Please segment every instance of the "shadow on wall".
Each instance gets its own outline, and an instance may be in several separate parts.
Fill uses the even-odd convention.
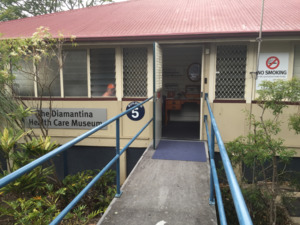
[[[80,146],[74,146],[69,149],[60,157],[56,157],[55,163],[58,173],[59,178],[61,179],[65,176],[69,174],[74,174],[81,171],[86,170],[101,169],[105,167],[112,159],[116,153],[115,147],[102,147]],[[145,150],[145,148],[128,148],[127,151],[127,177]],[[116,166],[114,165],[109,169],[116,170]]]
[[[86,170],[102,169],[110,162],[115,155],[116,152],[115,147],[102,147],[80,146],[73,146],[63,153],[53,158],[54,163],[56,167],[58,177],[62,180],[65,176]],[[127,151],[127,176],[129,175],[133,168],[144,152],[146,148],[128,148]],[[3,170],[6,170],[7,168],[5,160],[1,154],[0,157],[0,162]],[[116,166],[114,164],[111,168],[112,170],[116,170]]]

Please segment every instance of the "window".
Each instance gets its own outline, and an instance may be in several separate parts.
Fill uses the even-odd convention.
[[[16,78],[15,77],[13,88],[16,94],[20,96],[35,96],[34,89],[34,80],[35,80],[33,72],[33,65],[32,61],[28,62],[22,61],[19,62],[19,67],[17,68],[13,68],[13,73]]]
[[[300,79],[300,45],[296,45],[295,47],[294,56],[294,77],[298,77],[296,78]]]
[[[123,81],[124,97],[146,97],[147,95],[147,48],[124,48],[123,51]]]
[[[215,94],[215,98],[220,99],[244,99],[245,87],[246,61],[247,49],[247,45],[225,45],[217,47],[216,79]]]
[[[20,68],[14,68],[14,74],[16,77],[14,88],[17,95],[24,96],[36,96],[40,97],[51,96],[61,96],[60,75],[60,68],[56,58],[51,59],[45,58],[40,62],[36,72],[37,76],[35,79],[35,75],[32,62],[21,62]],[[91,94],[93,97],[98,96],[115,96],[115,48],[104,48],[102,49],[90,49],[90,68],[91,90]],[[64,96],[67,97],[81,96],[86,97],[88,96],[87,77],[87,50],[67,50],[63,52],[63,70],[64,92]],[[144,67],[138,68],[140,65],[135,66],[133,62],[129,62],[130,69],[135,68],[135,75],[138,72],[142,73],[144,77],[141,81],[146,83],[147,75],[147,49],[144,49],[144,55],[141,55]],[[134,60],[140,61],[139,55],[134,55]],[[37,93],[35,93],[35,83],[37,88]],[[146,89],[142,86],[138,86],[137,88],[141,88]],[[133,58],[130,54],[129,61]],[[141,68],[145,68],[143,73]],[[145,96],[140,94],[135,96]],[[132,76],[127,76],[131,79],[132,79]],[[145,89],[143,92],[147,93]],[[131,70],[126,72],[130,73]]]
[[[96,96],[103,96],[103,94],[107,92],[110,87],[115,87],[115,49],[111,48],[106,48],[108,49],[91,49],[90,52],[90,66],[91,88],[91,94],[93,97]],[[106,96],[115,96],[115,92],[113,91]]]
[[[86,50],[80,50],[76,51],[64,51],[65,61],[64,60],[63,70],[64,90],[64,94],[66,97],[71,96],[87,96],[87,54]]]
[[[58,63],[54,59],[44,58],[39,62],[37,66],[34,71],[32,61],[21,61],[18,68],[13,68],[13,73],[16,77],[14,84],[14,90],[18,96],[35,96],[34,85],[36,81],[38,91],[37,95],[38,97],[49,96],[60,96],[60,85],[59,68]]]
[[[38,74],[37,83],[38,95],[39,97],[48,96],[61,96],[60,89],[60,75],[58,62],[56,58],[48,59],[50,58],[45,58],[40,62]]]

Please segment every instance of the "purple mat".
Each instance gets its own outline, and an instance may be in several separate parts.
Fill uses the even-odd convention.
[[[189,161],[207,162],[204,142],[190,141],[177,141],[165,140],[161,140],[155,152],[152,157],[152,159],[174,160]]]

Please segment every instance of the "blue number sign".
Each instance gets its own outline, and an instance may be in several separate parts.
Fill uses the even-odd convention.
[[[144,117],[145,113],[145,109],[143,105],[142,105],[137,108],[133,109],[132,111],[127,114],[128,118],[134,121],[138,121],[142,119]],[[130,102],[126,108],[127,111],[128,109],[133,107],[139,104],[139,102],[131,102],[131,104]]]

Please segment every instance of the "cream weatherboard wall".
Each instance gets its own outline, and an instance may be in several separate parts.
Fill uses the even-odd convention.
[[[249,128],[247,118],[245,110],[249,111],[252,106],[252,113],[259,117],[261,112],[259,107],[254,102],[251,106],[251,99],[253,100],[258,96],[255,89],[255,78],[251,76],[251,72],[256,71],[257,49],[257,44],[253,42],[246,43],[248,47],[246,71],[245,90],[245,103],[226,103],[226,101],[222,102],[214,103],[215,80],[216,66],[216,47],[221,44],[227,44],[223,42],[224,43],[212,43],[210,46],[210,55],[205,57],[209,59],[209,65],[206,64],[205,74],[209,71],[205,76],[209,77],[209,81],[207,85],[204,86],[205,92],[208,92],[211,106],[213,111],[221,134],[224,142],[226,143],[233,140],[239,136],[245,135],[249,132]],[[277,53],[284,52],[288,52],[289,57],[288,74],[288,79],[298,75],[294,73],[294,68],[298,68],[296,64],[300,62],[300,58],[294,57],[295,50],[295,46],[299,46],[300,42],[292,40],[267,40],[262,43],[261,52]],[[300,142],[299,140],[300,136],[295,134],[296,133],[288,128],[288,119],[290,115],[300,112],[300,104],[296,105],[289,105],[284,111],[280,118],[282,122],[282,130],[277,136],[285,140],[284,145],[291,148],[294,148],[297,152],[296,157],[300,157]],[[206,140],[206,133],[204,133],[202,137]],[[205,113],[208,114],[207,109],[205,109]],[[297,50],[295,54],[299,54]]]
[[[257,44],[251,39],[243,40],[235,39],[237,40],[218,40],[211,43],[196,41],[192,43],[202,43],[204,68],[202,68],[203,72],[203,78],[207,80],[206,84],[203,83],[203,93],[208,93],[216,118],[223,118],[219,125],[220,130],[227,130],[224,134],[224,140],[229,141],[242,134],[248,129],[243,126],[245,122],[243,110],[249,108],[251,100],[255,98],[255,77],[250,74],[256,70]],[[247,55],[245,85],[245,99],[246,103],[212,103],[215,98],[216,60],[216,50],[218,45],[237,45],[247,45]],[[134,46],[148,46],[148,58],[147,97],[151,97],[153,93],[152,87],[153,79],[153,58],[152,45],[149,43],[139,43],[139,45],[126,45],[118,45],[115,47],[116,51],[116,93],[117,101],[72,101],[62,101],[54,102],[62,108],[96,106],[100,108],[107,108],[107,119],[125,110],[131,100],[122,101],[123,86],[122,71],[123,66],[122,57],[122,51],[123,47]],[[288,78],[291,79],[293,72],[294,46],[299,42],[283,40],[276,41],[272,40],[265,40],[262,46],[262,52],[289,52],[289,71]],[[152,112],[152,103],[146,103],[146,114],[142,121],[131,123],[127,117],[122,118],[121,138],[127,139],[149,118],[151,118]],[[89,145],[94,145],[109,146],[114,145],[113,137],[115,134],[115,128],[111,125],[108,130],[101,131],[94,137],[101,137],[101,141],[93,137],[88,141]],[[146,147],[152,138],[152,123],[141,135],[133,146]],[[50,132],[60,140],[67,139],[71,139],[68,137],[75,137],[81,133],[81,130],[76,130],[68,131],[68,136],[64,130],[55,129]],[[226,117],[232,114],[234,119],[229,127],[230,131],[227,131],[230,118]],[[173,42],[172,44],[178,44],[183,45],[191,42]],[[90,46],[86,45],[79,48],[87,48],[88,46],[95,49],[95,45]],[[200,125],[203,131],[203,114]],[[201,134],[202,139],[206,138],[204,131]],[[206,104],[203,104],[204,113],[206,113]],[[291,110],[294,111],[297,106],[291,106]],[[235,129],[230,128],[236,123]],[[111,44],[107,47],[115,46]],[[99,48],[104,46],[98,45]]]
[[[257,47],[257,43],[251,39],[231,39],[229,40],[215,40],[173,41],[172,45],[180,44],[195,43],[201,44],[203,53],[202,56],[202,90],[204,94],[208,93],[211,106],[213,111],[224,142],[226,143],[233,140],[241,135],[247,135],[249,128],[244,111],[252,109],[253,114],[259,115],[259,107],[255,104],[251,105],[251,101],[256,97],[255,88],[255,77],[251,75],[251,72],[256,71]],[[116,82],[116,100],[110,101],[92,98],[90,94],[90,89],[88,88],[89,95],[81,101],[79,98],[73,100],[70,98],[53,101],[53,108],[103,108],[107,109],[107,119],[111,118],[126,110],[127,105],[131,102],[142,99],[130,98],[123,99],[123,47],[138,47],[142,46],[147,48],[147,97],[153,96],[153,54],[152,43],[141,42],[134,45],[128,43],[122,45],[118,43],[106,45],[102,44],[97,45],[83,44],[79,47],[82,49],[91,48],[114,47],[116,60],[115,62]],[[245,92],[244,103],[240,102],[236,103],[214,102],[215,98],[216,58],[217,46],[222,45],[235,45],[234,44],[247,45],[247,51],[246,69],[245,80]],[[153,102],[151,101],[145,104],[145,115],[143,119],[139,121],[132,121],[125,115],[121,120],[121,135],[121,148],[134,136],[153,115]],[[262,47],[262,52],[289,52],[288,80],[293,77],[294,65],[294,47],[299,45],[300,41],[290,40],[264,40]],[[285,140],[285,146],[297,149],[297,157],[300,157],[300,148],[299,137],[289,130],[287,124],[289,115],[300,111],[299,105],[290,105],[281,117],[283,121],[282,132],[278,135]],[[81,146],[97,146],[102,147],[111,146],[115,146],[115,137],[116,129],[114,123],[109,125],[107,130],[102,130],[76,145]],[[73,129],[51,129],[48,134],[61,145],[83,133],[87,130]],[[130,147],[146,148],[152,143],[153,135],[153,124],[151,123]],[[208,114],[205,101],[203,102],[200,121],[201,131],[200,136],[202,140],[206,140],[206,135],[203,122],[203,115]],[[121,164],[123,181],[126,176],[126,152],[122,157]],[[35,106],[36,104],[32,101],[27,101],[28,105]],[[49,102],[43,101],[46,109]],[[162,41],[162,45],[167,43]],[[90,72],[87,71],[88,77]]]
[[[224,142],[226,143],[233,140],[238,137],[247,135],[249,131],[249,124],[245,110],[250,111],[250,104],[228,103],[212,103],[212,109]],[[284,145],[288,147],[296,148],[299,150],[298,155],[300,158],[300,150],[299,135],[296,135],[294,131],[289,130],[288,125],[288,121],[289,115],[299,112],[299,106],[291,105],[284,109],[283,114],[279,118],[282,123],[281,131],[277,136],[285,140]],[[252,113],[259,118],[261,112],[260,107],[253,103]],[[269,113],[266,114],[266,118],[273,116]]]

